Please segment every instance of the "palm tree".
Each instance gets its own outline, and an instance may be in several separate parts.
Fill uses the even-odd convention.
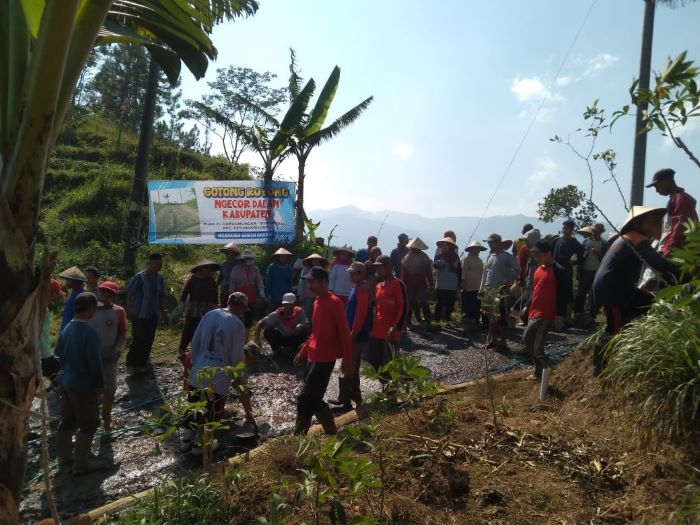
[[[657,1],[663,5],[673,8],[680,7],[695,0],[644,0],[645,6],[643,25],[639,81],[638,89],[649,89],[650,80],[655,10]],[[648,107],[648,103],[644,102],[637,107],[633,161],[630,201],[630,206],[643,205],[644,184],[646,157],[647,134],[642,132],[643,124],[643,117]]]
[[[210,60],[217,55],[209,34],[217,21],[257,10],[257,0],[53,0],[35,2],[4,0],[0,2],[0,188],[0,502],[0,524],[19,523],[18,509],[25,473],[27,421],[38,382],[39,364],[38,340],[48,298],[48,280],[55,255],[45,251],[41,261],[35,266],[36,232],[47,165],[81,71],[94,44],[129,42],[145,45],[171,80],[178,77],[182,61],[197,78],[203,76]]]
[[[305,114],[291,138],[290,149],[292,154],[297,158],[298,170],[295,233],[295,242],[302,242],[305,221],[304,200],[306,170],[306,163],[312,150],[323,143],[331,139],[356,120],[374,100],[371,96],[338,118],[324,129],[323,126],[336,93],[340,78],[340,68],[335,66],[321,92],[311,113]],[[289,88],[292,99],[297,96],[302,80],[297,70],[295,52],[291,51]]]

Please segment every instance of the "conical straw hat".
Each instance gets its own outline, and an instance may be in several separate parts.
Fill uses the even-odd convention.
[[[644,206],[633,206],[630,210],[625,220],[620,228],[620,233],[625,233],[630,230],[632,223],[634,220],[649,214],[653,214],[658,215],[661,217],[666,214],[666,208],[659,208]]]
[[[205,267],[211,267],[213,271],[217,271],[220,269],[220,265],[217,263],[208,259],[202,259],[193,266],[190,271],[192,273],[196,272],[196,271]]]
[[[273,258],[275,256],[292,256],[293,254],[289,251],[284,248],[280,248],[273,254]]]
[[[69,268],[58,274],[58,277],[65,279],[73,280],[77,281],[86,282],[86,278],[83,272],[76,266],[73,266]]]
[[[466,250],[468,250],[472,248],[478,248],[480,252],[481,251],[484,251],[488,249],[482,245],[479,241],[473,241],[472,243],[467,246]]]
[[[407,244],[407,248],[410,249],[425,250],[429,248],[427,244],[418,237],[416,237],[416,238],[412,240]]]

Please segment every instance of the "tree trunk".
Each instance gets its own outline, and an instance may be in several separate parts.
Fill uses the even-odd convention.
[[[27,293],[6,298],[0,317],[0,524],[19,524],[18,509],[23,488],[27,453],[26,442],[27,424],[32,402],[40,379],[39,341],[44,319],[49,290],[48,282],[55,255],[45,253],[39,271],[35,276],[30,265],[19,274],[13,273],[0,253],[0,287],[17,288],[9,283],[18,282],[30,284],[31,288]]]
[[[306,159],[303,155],[298,158],[298,176],[297,191],[296,206],[295,229],[295,242],[298,243],[302,242],[304,229],[304,219],[305,215],[304,210],[304,195],[305,173],[305,163]]]
[[[643,205],[647,137],[647,133],[641,133],[643,114],[647,111],[648,104],[644,102],[637,107],[636,119],[631,188],[630,199],[630,206]],[[639,89],[648,89],[650,82],[651,65],[655,8],[655,0],[645,0],[645,5],[639,80]]]
[[[131,193],[127,225],[126,238],[123,262],[126,267],[132,270],[136,269],[136,260],[141,230],[141,222],[147,187],[148,165],[153,133],[153,126],[158,85],[160,73],[158,64],[151,58],[149,69],[148,86],[147,90],[136,161],[134,176]]]

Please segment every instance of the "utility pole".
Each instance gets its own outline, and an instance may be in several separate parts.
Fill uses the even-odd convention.
[[[141,231],[141,222],[146,194],[148,169],[148,165],[153,133],[153,126],[160,70],[155,60],[151,56],[150,63],[147,90],[141,127],[128,213],[126,237],[123,260],[123,265],[133,271],[136,267],[136,259]]]
[[[643,205],[647,138],[647,133],[640,133],[642,126],[642,118],[648,107],[648,103],[644,102],[637,106],[635,129],[635,135],[630,198],[630,206]],[[656,0],[644,0],[645,4],[640,65],[639,84],[638,89],[648,89],[650,84],[651,64],[655,10]]]

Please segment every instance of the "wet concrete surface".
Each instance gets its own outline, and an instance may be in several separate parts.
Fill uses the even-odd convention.
[[[161,483],[170,477],[201,468],[201,456],[181,454],[177,435],[156,446],[157,440],[145,432],[142,426],[157,417],[163,398],[173,400],[182,395],[183,384],[181,366],[173,356],[154,357],[153,371],[148,374],[126,377],[124,367],[120,365],[118,387],[114,411],[114,432],[110,442],[95,442],[93,449],[101,457],[115,462],[112,469],[76,478],[69,473],[52,472],[52,483],[60,512],[67,518]],[[457,329],[432,333],[414,329],[403,336],[401,351],[420,357],[423,365],[431,370],[433,379],[445,384],[456,384],[483,376],[487,369],[496,372],[516,366],[522,360],[521,329],[512,330],[508,351],[496,352],[484,348],[485,333],[479,333],[472,339]],[[294,366],[290,357],[272,357],[267,348],[249,372],[249,383],[253,392],[253,410],[263,439],[292,432],[295,418],[295,399],[301,388],[304,370]],[[40,474],[40,430],[38,420],[30,423],[27,483],[21,507],[23,522],[29,523],[49,515]],[[223,421],[231,428],[216,433],[221,446],[214,453],[213,461],[220,461],[256,446],[257,440],[240,440],[234,434],[244,418],[242,407],[230,396]],[[571,328],[565,333],[551,333],[548,339],[548,352],[572,347],[589,333]],[[49,395],[50,414],[58,416],[60,401],[56,393]],[[326,399],[337,398],[338,382],[335,376],[330,381]],[[362,390],[366,394],[378,388],[378,383],[362,378]],[[50,437],[50,451],[53,459],[53,439]],[[58,421],[52,421],[51,432],[55,430]],[[35,410],[40,407],[36,399]]]

